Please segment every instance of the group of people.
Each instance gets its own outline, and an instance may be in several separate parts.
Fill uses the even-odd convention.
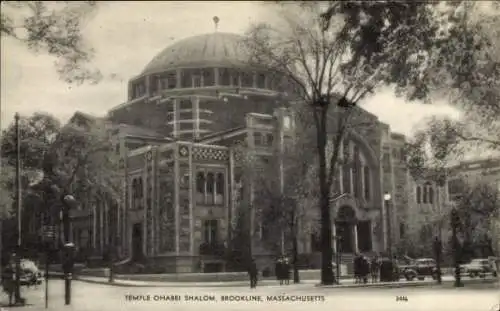
[[[291,275],[291,265],[287,257],[280,257],[276,262],[275,267],[275,271],[276,277],[280,284],[281,285],[285,284],[289,286]]]
[[[361,254],[357,254],[354,258],[353,266],[355,281],[355,283],[364,284],[368,283],[368,277],[371,276],[371,282],[374,283],[378,281],[380,276],[380,271],[382,260],[377,256],[372,257],[371,259]]]

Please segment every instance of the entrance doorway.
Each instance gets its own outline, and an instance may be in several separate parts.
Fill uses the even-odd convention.
[[[141,261],[143,258],[143,254],[142,250],[143,244],[143,236],[142,223],[136,223],[133,225],[132,232],[132,260],[135,261]]]
[[[354,224],[356,223],[356,217],[355,212],[353,208],[349,206],[343,206],[339,208],[336,217],[335,226],[336,230],[335,234],[339,239],[337,246],[339,247],[338,252],[343,253],[354,253],[355,249]]]

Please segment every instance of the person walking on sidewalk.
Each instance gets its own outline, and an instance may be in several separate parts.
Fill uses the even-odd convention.
[[[252,259],[250,265],[249,270],[250,284],[250,288],[256,288],[257,284],[257,279],[258,271],[256,263],[254,259]]]
[[[376,283],[378,281],[380,268],[380,263],[378,258],[376,254],[372,259],[370,265],[371,279],[372,283]]]
[[[275,268],[275,273],[280,285],[283,285],[284,279],[283,272],[284,268],[283,267],[284,265],[282,257],[281,257],[276,261]]]
[[[11,263],[9,263],[4,269],[2,272],[2,283],[3,291],[8,295],[9,301],[9,306],[13,305],[14,294],[15,290],[15,272],[13,267]]]

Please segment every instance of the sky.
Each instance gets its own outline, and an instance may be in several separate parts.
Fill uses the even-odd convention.
[[[14,40],[2,38],[1,51],[1,127],[5,128],[13,119],[15,111],[25,116],[37,111],[48,112],[65,122],[76,110],[103,117],[110,108],[125,102],[127,93],[127,81],[141,72],[148,62],[159,52],[176,41],[191,36],[215,31],[213,17],[217,15],[220,19],[218,29],[222,32],[244,33],[251,23],[272,20],[272,12],[269,7],[258,2],[198,2],[194,1],[176,2],[142,2],[101,2],[99,10],[86,24],[84,34],[88,44],[95,49],[96,55],[91,66],[99,68],[106,78],[97,85],[70,85],[60,80],[53,65],[55,58],[42,54],[36,54]],[[410,136],[416,125],[421,124],[423,118],[436,114],[458,116],[458,111],[442,102],[435,102],[430,105],[416,102],[407,102],[403,99],[395,97],[391,90],[382,90],[364,101],[362,107],[378,116],[381,121],[389,124],[392,130]]]

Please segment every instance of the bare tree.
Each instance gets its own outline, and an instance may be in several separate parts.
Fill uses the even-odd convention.
[[[439,32],[442,15],[435,14],[436,3],[407,3],[380,1],[371,3],[350,1],[342,2],[326,2],[285,3],[279,6],[278,20],[274,25],[260,24],[251,28],[245,41],[246,48],[250,51],[252,63],[274,69],[288,80],[288,91],[311,107],[316,133],[316,149],[319,165],[318,177],[320,192],[321,233],[322,241],[322,284],[333,284],[330,209],[330,194],[339,157],[340,144],[349,126],[355,106],[368,94],[384,83],[395,85],[398,94],[404,94],[411,99],[428,97],[434,90],[433,86],[441,87],[435,80],[435,71],[445,66],[437,61],[442,58],[442,49],[435,49],[438,44],[448,44],[453,34]],[[328,159],[325,151],[328,141],[332,141],[333,151]],[[329,112],[336,115],[332,122],[328,122]]]

